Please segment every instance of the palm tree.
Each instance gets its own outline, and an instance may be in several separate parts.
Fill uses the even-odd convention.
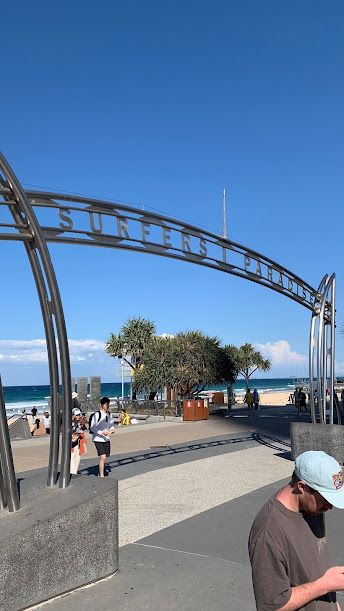
[[[251,343],[246,343],[239,347],[229,346],[232,355],[236,363],[238,374],[244,377],[246,386],[246,390],[248,389],[249,379],[256,371],[268,371],[271,367],[271,361],[268,359],[264,359],[261,353],[254,348]]]
[[[129,318],[117,334],[112,333],[106,343],[105,348],[106,352],[113,357],[117,357],[122,359],[129,365],[133,372],[134,378],[141,366],[144,353],[148,346],[154,336],[156,330],[155,325],[152,321],[139,317],[135,318]],[[136,392],[134,386],[133,399],[136,399]]]

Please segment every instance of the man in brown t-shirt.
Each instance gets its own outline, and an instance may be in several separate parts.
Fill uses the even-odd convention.
[[[249,552],[252,568],[252,575],[257,611],[264,611],[342,611],[336,600],[335,590],[344,590],[344,566],[330,568],[325,535],[324,512],[335,507],[344,509],[344,481],[342,469],[335,459],[320,451],[309,451],[302,454],[295,460],[295,469],[290,483],[279,491],[258,513],[252,526],[249,538]]]

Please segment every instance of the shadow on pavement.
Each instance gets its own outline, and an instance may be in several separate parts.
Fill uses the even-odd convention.
[[[221,447],[230,446],[237,444],[253,442],[269,447],[279,452],[281,457],[291,460],[290,453],[289,428],[291,421],[309,421],[309,414],[300,415],[287,413],[285,409],[274,408],[264,410],[260,415],[250,419],[241,414],[239,418],[235,415],[229,418],[222,418],[224,431],[228,428],[228,422],[232,429],[236,419],[241,428],[244,420],[254,428],[254,432],[240,434],[236,436],[232,432],[225,437],[221,436],[185,444],[153,446],[152,451],[140,452],[107,461],[109,471],[121,467],[170,456]],[[91,464],[80,469],[80,474],[97,475],[98,471],[97,464]]]

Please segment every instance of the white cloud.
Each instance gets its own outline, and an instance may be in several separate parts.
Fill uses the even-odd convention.
[[[46,340],[42,339],[22,340],[13,340],[0,340],[0,361],[3,363],[33,364],[46,363],[47,359]],[[99,361],[106,357],[104,351],[105,343],[94,339],[84,339],[78,340],[68,339],[71,363],[77,363],[84,362],[88,360]]]
[[[336,376],[344,376],[344,362],[336,362],[335,365],[335,372]]]
[[[304,355],[298,353],[292,350],[290,345],[287,340],[280,339],[274,342],[268,342],[264,344],[259,343],[255,343],[255,347],[262,353],[264,357],[270,359],[273,365],[290,365],[288,364],[304,365],[308,363],[308,357]]]

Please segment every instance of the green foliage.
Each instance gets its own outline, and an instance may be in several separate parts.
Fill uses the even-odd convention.
[[[219,383],[224,379],[223,375],[226,370],[227,364],[226,356],[220,346],[219,338],[208,336],[199,331],[190,331],[177,334],[174,338],[156,338],[146,350],[142,360],[142,366],[135,376],[134,387],[138,390],[158,391],[168,386],[176,390],[181,397],[185,397],[194,394],[206,385]]]
[[[148,346],[153,339],[156,329],[154,323],[147,319],[138,318],[130,318],[123,326],[118,334],[111,334],[105,346],[106,352],[113,357],[117,357],[123,359],[132,369],[136,377],[142,362],[143,356]],[[135,390],[132,398],[136,398]]]
[[[111,334],[106,344],[105,351],[112,356],[122,358],[130,365],[134,373],[133,383],[134,395],[139,391],[148,391],[154,394],[168,386],[175,390],[181,398],[194,395],[208,385],[216,384],[225,381],[231,386],[239,375],[243,376],[248,388],[248,380],[256,370],[267,371],[271,366],[270,361],[264,358],[251,344],[247,343],[239,347],[232,345],[221,346],[219,338],[209,336],[200,331],[180,332],[173,337],[155,337],[155,324],[149,320],[138,317],[129,319],[123,326],[118,334]]]
[[[154,336],[156,329],[154,323],[149,320],[139,317],[137,318],[130,318],[123,326],[118,334],[111,334],[105,346],[106,352],[112,356],[122,358],[135,370],[139,367],[144,353],[148,345]],[[125,355],[130,355],[130,359]]]
[[[249,379],[257,370],[264,371],[268,371],[271,367],[271,363],[269,359],[264,359],[261,353],[253,348],[251,343],[246,343],[239,347],[231,345],[225,347],[228,353],[232,358],[239,375],[243,376],[246,384],[246,388],[248,388]]]
[[[226,345],[222,348],[225,355],[225,370],[223,375],[223,379],[231,385],[233,385],[239,374],[239,370],[238,355],[237,353],[238,349],[235,345]]]
[[[172,351],[172,338],[154,337],[147,346],[143,356],[140,368],[136,371],[133,383],[134,389],[138,392],[149,391],[154,393],[163,390],[169,383],[171,375],[171,369],[173,364]]]

